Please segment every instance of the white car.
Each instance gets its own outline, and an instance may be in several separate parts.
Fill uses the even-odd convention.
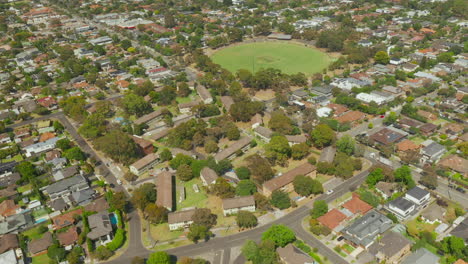
[[[117,184],[122,185],[122,181],[119,179],[117,179]]]
[[[332,194],[334,191],[333,189],[329,189],[331,190],[327,190],[326,193],[328,195]]]

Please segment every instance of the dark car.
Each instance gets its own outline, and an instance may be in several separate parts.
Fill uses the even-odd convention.
[[[466,193],[466,190],[465,189],[461,187],[457,187],[456,190],[462,193]]]
[[[344,238],[345,237],[341,236],[339,237],[338,237],[337,241],[340,241],[344,239]]]

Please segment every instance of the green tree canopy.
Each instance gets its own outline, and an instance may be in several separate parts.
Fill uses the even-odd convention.
[[[272,193],[271,197],[271,201],[270,199],[271,204],[279,209],[285,209],[290,207],[291,205],[291,201],[288,194],[285,192],[280,190],[276,190]]]
[[[277,247],[284,247],[288,244],[293,242],[297,239],[296,238],[295,234],[291,229],[284,225],[273,225],[267,230],[262,234],[262,241],[268,240],[272,241],[275,245]]]
[[[319,124],[313,129],[311,133],[311,137],[312,141],[316,147],[321,148],[331,145],[332,143],[335,139],[335,133],[328,125],[324,124]]]
[[[148,264],[169,264],[171,263],[169,254],[165,253],[167,252],[160,251],[159,252],[155,252],[151,253],[149,257],[146,262]]]
[[[236,195],[241,196],[246,196],[251,195],[257,191],[257,187],[256,186],[251,180],[240,180],[236,187]]]
[[[318,200],[314,201],[313,209],[311,211],[311,216],[314,220],[315,219],[327,213],[328,211],[328,205],[326,201],[322,200]]]

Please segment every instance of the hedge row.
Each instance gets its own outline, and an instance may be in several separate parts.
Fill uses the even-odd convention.
[[[125,233],[124,229],[117,229],[117,232],[116,232],[114,237],[113,240],[106,245],[108,249],[112,251],[116,251],[118,248],[122,247],[125,241]]]

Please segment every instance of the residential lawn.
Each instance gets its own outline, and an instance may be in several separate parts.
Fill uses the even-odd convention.
[[[168,243],[166,244],[158,245],[153,248],[154,251],[164,251],[169,249],[183,246],[191,244],[193,244],[194,243],[188,240],[180,240],[182,241],[177,241]]]
[[[415,136],[415,137],[410,138],[410,140],[414,143],[418,145],[425,141],[423,138]]]
[[[32,264],[40,264],[49,263],[50,260],[47,254],[42,254],[44,255],[40,255],[38,256],[32,257]]]
[[[177,97],[176,100],[178,104],[191,102],[192,101],[194,100],[194,95],[195,97],[196,93],[194,90],[189,96],[185,97]]]
[[[150,233],[154,240],[159,242],[171,240],[178,238],[185,233],[183,232],[185,231],[177,231],[179,230],[173,231],[169,231],[169,225],[166,223],[162,224],[156,225],[151,224],[150,227]]]
[[[216,227],[227,227],[235,229],[237,229],[237,225],[236,223],[235,216],[229,216],[225,217],[223,214],[222,203],[222,199],[218,197],[210,195],[208,199],[208,201],[205,208],[209,208],[212,212],[213,213],[217,215],[217,223]]]
[[[316,180],[323,184],[328,181],[328,180],[332,178],[332,176],[322,174],[318,174],[316,178]]]
[[[176,197],[177,205],[176,207],[179,210],[183,208],[194,207],[201,208],[205,207],[207,196],[204,191],[202,187],[202,183],[200,179],[199,178],[195,178],[187,182],[182,182],[177,179],[177,186],[184,186],[185,188],[185,200],[179,203],[179,199],[180,191],[177,187]],[[197,184],[199,189],[198,193],[195,192],[193,188],[193,184]]]
[[[349,253],[352,253],[355,249],[355,248],[348,244],[345,244],[341,247]]]
[[[23,160],[23,156],[22,158],[21,154],[18,154],[9,159],[3,159],[2,162],[6,162],[15,161],[19,162]]]
[[[17,188],[17,190],[19,193],[23,193],[32,189],[32,185],[30,184],[26,184],[28,185],[24,185]]]
[[[39,232],[39,228],[42,226],[46,226],[46,228],[49,223],[50,225],[50,220],[49,220],[33,228],[23,232],[22,234],[30,238],[31,240],[35,239],[39,239],[44,235],[40,233]]]
[[[328,55],[316,49],[304,46],[304,45],[291,42],[259,42],[236,45],[225,48],[215,52],[212,57],[213,62],[219,64],[223,67],[234,73],[241,69],[246,69],[255,72],[263,68],[272,68],[279,69],[284,73],[290,74],[295,73],[302,72],[306,74],[313,74],[321,71],[328,66],[331,60]]]
[[[455,208],[458,208],[456,207],[463,209],[463,207],[458,204],[451,201],[448,201],[448,205],[446,214],[445,215],[445,220],[450,223],[456,219],[457,217],[455,213]]]
[[[38,218],[47,214],[48,212],[46,208],[41,208],[43,209],[35,210],[32,212],[33,217]]]
[[[407,230],[409,234],[417,234],[424,231],[433,232],[435,228],[440,224],[438,223],[432,224],[426,223],[417,219],[414,219],[414,220],[407,222],[406,227],[407,225]]]

